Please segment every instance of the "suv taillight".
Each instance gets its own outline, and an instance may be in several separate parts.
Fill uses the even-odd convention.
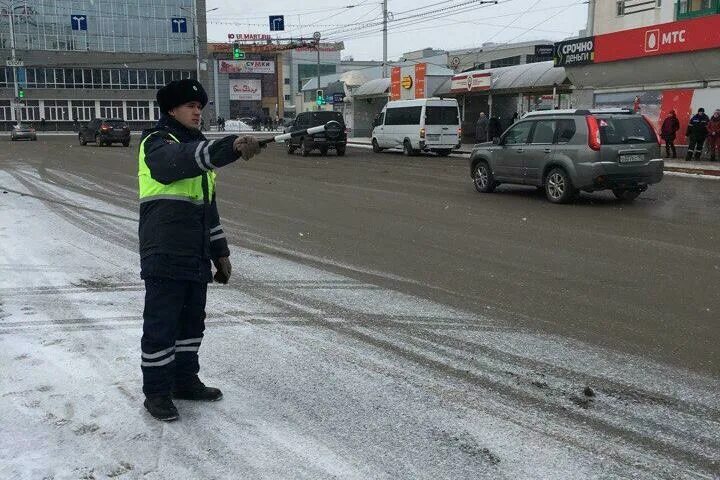
[[[588,145],[592,150],[599,151],[601,147],[600,127],[596,118],[589,114],[586,118],[588,129]]]
[[[460,138],[462,135],[462,128],[458,128],[457,131],[457,136]]]
[[[658,134],[656,130],[653,126],[650,120],[644,115],[642,115],[643,119],[653,133],[656,141],[659,145],[660,143],[660,139]]]
[[[107,124],[101,124],[100,129],[104,131],[110,129],[110,126]]]

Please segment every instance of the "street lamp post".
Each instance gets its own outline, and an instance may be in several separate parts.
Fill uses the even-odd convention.
[[[190,12],[193,24],[193,47],[196,58],[196,79],[200,82],[200,42],[198,30],[197,9],[197,5],[196,0],[193,0],[193,4],[192,9]],[[212,11],[218,10],[218,7],[206,10],[206,14]],[[180,6],[181,10],[188,11],[188,7],[181,7]]]

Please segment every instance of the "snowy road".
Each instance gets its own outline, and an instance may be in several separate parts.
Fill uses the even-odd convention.
[[[0,173],[0,400],[0,479],[68,478],[327,479],[716,478],[720,475],[720,379],[554,335],[536,333],[487,314],[464,311],[341,274],[355,267],[309,258],[315,266],[295,261],[303,252],[234,249],[235,278],[229,287],[210,286],[207,328],[201,353],[202,377],[225,392],[223,401],[206,406],[178,401],[181,421],[165,425],[150,418],[141,406],[139,355],[143,286],[137,275],[136,208],[133,189],[110,182],[97,183],[59,169],[5,163]]]

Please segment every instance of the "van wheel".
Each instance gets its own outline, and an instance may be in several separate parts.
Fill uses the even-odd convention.
[[[416,152],[412,147],[412,146],[409,140],[405,140],[403,144],[403,152],[405,156],[413,156],[417,153]]]
[[[437,150],[436,152],[438,156],[446,157],[449,156],[452,150],[450,149],[440,149],[442,150]]]
[[[374,153],[378,153],[382,152],[383,149],[380,147],[376,139],[374,137],[372,140],[372,148]]]
[[[612,189],[613,193],[616,197],[619,200],[627,202],[631,202],[635,200],[642,192],[638,190],[626,189]]]
[[[488,164],[483,161],[481,161],[476,164],[473,174],[473,183],[476,190],[482,193],[492,193],[497,185]]]
[[[564,169],[560,168],[553,168],[548,174],[544,182],[546,197],[552,203],[568,203],[575,195],[576,191],[569,177]]]

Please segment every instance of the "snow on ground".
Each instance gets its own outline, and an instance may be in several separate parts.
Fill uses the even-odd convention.
[[[234,250],[235,275],[231,286],[210,286],[207,329],[201,352],[202,378],[225,391],[224,400],[209,405],[178,401],[181,420],[167,425],[151,418],[142,407],[139,348],[143,294],[136,251],[136,212],[132,193],[122,189],[101,191],[101,201],[82,193],[91,184],[62,172],[46,172],[43,178],[28,169],[0,173],[0,478],[27,479],[54,478],[325,479],[712,478],[720,472],[720,400],[716,397],[720,381],[566,339],[520,330],[482,315],[461,311],[253,250]],[[75,185],[72,190],[42,180],[52,173]],[[582,392],[591,385],[594,397]]]

